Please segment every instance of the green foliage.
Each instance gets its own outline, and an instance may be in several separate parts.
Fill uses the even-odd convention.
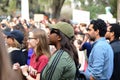
[[[29,10],[30,12],[39,13],[40,11],[40,3],[39,5],[38,0],[33,1],[31,0],[32,1],[29,0]]]
[[[53,0],[36,0],[32,1],[34,0],[29,0],[29,6],[30,12],[36,13],[40,13],[47,12],[49,7],[50,7],[50,3],[51,4]]]
[[[90,18],[93,19],[97,18],[98,13],[99,14],[101,14],[105,13],[105,9],[104,6],[99,6],[95,4],[93,5],[85,6],[84,9],[88,11],[90,11]]]
[[[117,18],[117,0],[110,0],[111,9],[113,9],[111,11],[114,17]]]
[[[105,14],[105,8],[107,5],[107,4],[106,0],[98,0],[92,1],[94,0],[88,0],[88,5],[85,4],[85,0],[78,0],[81,2],[81,6],[83,10],[91,11],[90,12],[90,18],[93,19],[97,18],[97,15],[100,14]]]
[[[7,10],[6,7],[7,9],[7,4],[8,0],[0,0],[0,14],[5,14],[3,13],[8,11]]]
[[[65,0],[65,4],[64,2],[65,5],[70,5],[71,3],[71,1],[69,0]]]
[[[9,11],[15,12],[13,11],[16,11],[16,0],[10,0],[9,3],[9,9],[8,7]]]
[[[104,14],[105,12],[105,8],[108,4],[109,2],[112,9],[111,13],[112,12],[115,18],[116,16],[117,18],[117,0],[95,0],[95,2],[92,1],[94,0],[87,0],[89,4],[87,6],[85,3],[86,0],[75,0],[76,2],[79,1],[81,2],[81,8],[77,8],[80,9],[81,9],[85,10],[90,11],[90,17],[91,19],[95,19],[96,18],[98,14]],[[53,10],[54,9],[53,6],[54,8],[57,3],[54,2],[60,1],[59,2],[63,0],[28,0],[29,2],[29,9],[30,13],[34,14],[35,13],[40,13],[42,12],[49,13],[53,11],[50,11],[51,6]],[[20,1],[22,0],[0,0],[0,14],[5,14],[3,13],[11,14],[18,10],[20,10]],[[67,5],[70,5],[71,4],[71,0],[65,0]],[[62,8],[60,7],[58,6],[62,6],[58,4],[57,7]],[[58,11],[59,12],[55,14],[57,14],[60,12]],[[19,3],[19,7],[18,5]]]

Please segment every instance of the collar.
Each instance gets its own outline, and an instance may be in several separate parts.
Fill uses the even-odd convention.
[[[97,42],[106,40],[106,38],[104,37],[102,37],[98,39],[92,44],[92,48]]]
[[[119,39],[116,39],[110,42],[111,45],[112,43],[120,41]]]
[[[9,47],[8,49],[8,53],[10,53],[15,50],[21,50],[19,48],[13,47]]]

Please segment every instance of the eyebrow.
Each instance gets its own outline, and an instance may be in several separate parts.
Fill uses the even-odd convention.
[[[92,29],[86,28],[87,32],[88,31]]]

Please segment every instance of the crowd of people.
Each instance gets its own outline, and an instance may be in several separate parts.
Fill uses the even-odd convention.
[[[40,24],[39,26],[35,24],[34,20],[27,21],[24,19],[19,18],[21,17],[16,17],[11,20],[12,21],[3,20],[1,21],[0,26],[0,39],[1,37],[0,44],[0,61],[1,65],[0,72],[0,80],[77,80],[77,76],[78,72],[77,70],[84,75],[85,75],[86,80],[120,80],[120,75],[119,77],[120,71],[120,63],[119,65],[120,57],[120,25],[116,23],[110,24],[101,19],[91,20],[89,25],[88,25],[84,23],[74,24],[69,21],[70,20],[63,19],[56,21],[51,21],[48,19],[43,19],[45,20],[39,22]]]

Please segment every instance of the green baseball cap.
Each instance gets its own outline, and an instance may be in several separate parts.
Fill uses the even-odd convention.
[[[66,35],[69,39],[73,38],[74,34],[74,30],[72,26],[71,25],[71,24],[64,22],[59,22],[55,24],[48,24],[47,26],[50,28],[58,29],[59,30]]]

